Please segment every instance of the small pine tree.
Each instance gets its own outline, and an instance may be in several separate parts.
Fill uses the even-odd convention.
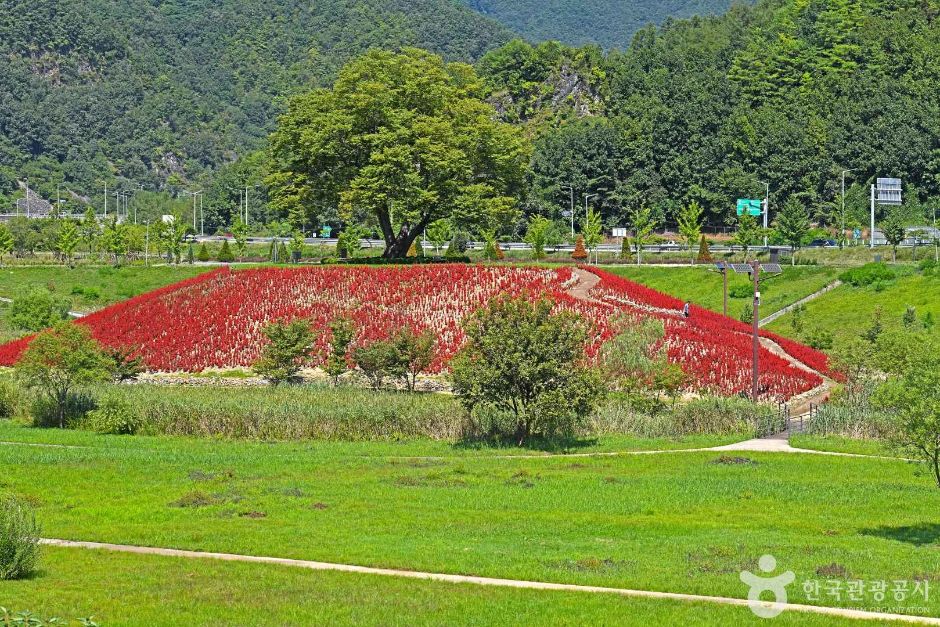
[[[417,244],[417,240],[411,244],[406,254],[406,257],[410,257],[409,258],[418,256],[416,242]]]
[[[278,252],[279,263],[288,263],[290,260],[290,255],[286,245],[283,241],[279,243]]]
[[[632,259],[632,254],[630,246],[629,238],[625,237],[622,240],[621,251],[620,249],[619,258],[622,260],[628,261]]]
[[[225,263],[232,263],[234,260],[234,255],[231,250],[227,239],[224,240],[221,248],[216,259],[220,262]]]
[[[752,324],[754,312],[752,303],[745,303],[739,318],[741,322],[748,324]]]
[[[424,252],[422,244],[420,239],[416,239],[414,243],[414,247],[416,256],[421,257],[425,257]]]
[[[207,247],[204,241],[200,248],[196,257],[198,261],[203,262],[208,262],[210,259],[210,255]]]
[[[503,250],[501,248],[498,241],[494,241],[495,254],[496,260],[500,261],[505,259],[505,255]]]
[[[578,261],[581,261],[587,259],[588,255],[585,249],[584,237],[582,235],[578,235],[576,241],[575,248],[571,255],[572,258]]]
[[[187,261],[190,265],[194,263],[195,259],[195,254],[193,242],[190,242],[188,246],[187,255]]]
[[[709,246],[704,234],[702,234],[698,253],[696,260],[697,263],[712,263],[713,259],[711,255]]]
[[[455,244],[455,242],[452,238],[447,247],[444,255],[445,259],[453,259],[459,257],[460,255]]]

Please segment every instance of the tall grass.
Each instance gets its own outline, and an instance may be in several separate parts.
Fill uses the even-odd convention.
[[[79,425],[107,432],[116,424],[119,432],[273,440],[329,439],[334,440],[364,440],[427,437],[444,441],[461,437],[464,419],[462,411],[455,399],[445,395],[380,392],[350,387],[333,388],[319,385],[270,387],[178,387],[143,385],[103,386],[94,391],[100,408],[92,413]]]
[[[691,435],[731,435],[756,436],[782,430],[776,409],[770,406],[757,404],[741,398],[706,397],[693,400],[670,409],[644,399],[626,395],[615,395],[587,421],[586,430],[596,435],[618,433],[647,438],[680,437]]]

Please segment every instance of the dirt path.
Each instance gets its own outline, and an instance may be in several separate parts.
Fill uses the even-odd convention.
[[[801,416],[809,412],[811,405],[818,405],[826,400],[836,384],[831,378],[797,359],[788,353],[778,344],[771,339],[760,337],[760,345],[773,354],[785,360],[798,369],[817,375],[823,380],[822,384],[811,390],[791,399],[789,403],[791,416]],[[577,268],[572,272],[577,281],[567,292],[571,296],[581,300],[608,305],[611,304],[591,296],[591,290],[599,284],[600,280],[599,276],[583,268]],[[653,307],[624,298],[620,301],[635,308],[674,317],[681,318],[681,312],[677,310]],[[794,304],[790,308],[837,287],[838,281],[820,291]]]
[[[626,597],[705,603],[745,607],[753,607],[750,601],[740,598],[653,591],[523,580],[519,580],[403,570],[273,557],[195,551],[93,542],[85,542],[56,539],[41,539],[41,544],[66,548],[97,550],[192,559],[206,559],[269,564],[323,571],[332,571],[445,582],[451,583],[524,589],[620,595]],[[897,621],[917,624],[940,625],[940,618],[881,613],[841,608],[795,604],[779,604],[768,602],[753,602],[762,607],[777,608],[787,611],[874,621]]]
[[[822,289],[807,296],[787,306],[760,320],[758,325],[761,327],[765,326],[800,306],[817,298],[833,290],[842,285],[841,280],[837,280]]]

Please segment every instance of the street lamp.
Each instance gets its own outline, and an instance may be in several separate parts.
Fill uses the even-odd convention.
[[[763,218],[764,240],[764,248],[768,248],[768,236],[767,234],[769,214],[769,182],[757,181],[765,186],[765,192],[764,207]]]
[[[841,249],[845,238],[845,177],[847,173],[857,171],[854,169],[847,169],[841,171],[841,202],[840,225],[841,236],[839,242]]]
[[[565,185],[560,187],[563,189],[568,189],[570,193],[570,208],[571,230],[571,234],[573,238],[575,234],[574,225],[574,190],[573,186],[569,185]]]

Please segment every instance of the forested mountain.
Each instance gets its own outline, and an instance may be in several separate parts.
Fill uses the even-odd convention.
[[[707,209],[711,224],[731,222],[736,197],[762,198],[768,183],[773,209],[793,196],[824,223],[839,223],[841,172],[847,168],[848,205],[861,223],[867,206],[867,184],[876,176],[901,176],[907,188],[907,207],[927,214],[940,193],[940,6],[936,0],[766,0],[754,6],[737,5],[722,17],[695,18],[641,30],[627,50],[602,56],[594,49],[568,49],[515,43],[487,54],[478,64],[497,102],[508,101],[507,119],[526,118],[535,141],[528,209],[547,211],[556,216],[570,203],[569,184],[580,201],[585,193],[600,192],[607,224],[623,224],[630,208],[646,204],[668,220],[679,205],[695,200]],[[578,111],[577,102],[563,98],[551,104],[559,84],[590,85],[591,111]]]
[[[732,4],[732,0],[481,0],[462,0],[469,7],[504,24],[530,41],[558,40],[570,45],[597,44],[604,48],[626,48],[637,31],[650,24],[662,25],[670,18],[687,18],[697,15],[704,16],[721,14]]]
[[[7,0],[0,16],[0,200],[6,209],[19,181],[29,178],[47,198],[55,195],[56,183],[81,195],[98,193],[104,183],[144,184],[151,189],[194,181],[213,168],[263,144],[286,95],[329,83],[342,63],[372,47],[392,49],[407,45],[424,47],[449,59],[473,60],[511,37],[502,26],[448,0],[152,0]]]

